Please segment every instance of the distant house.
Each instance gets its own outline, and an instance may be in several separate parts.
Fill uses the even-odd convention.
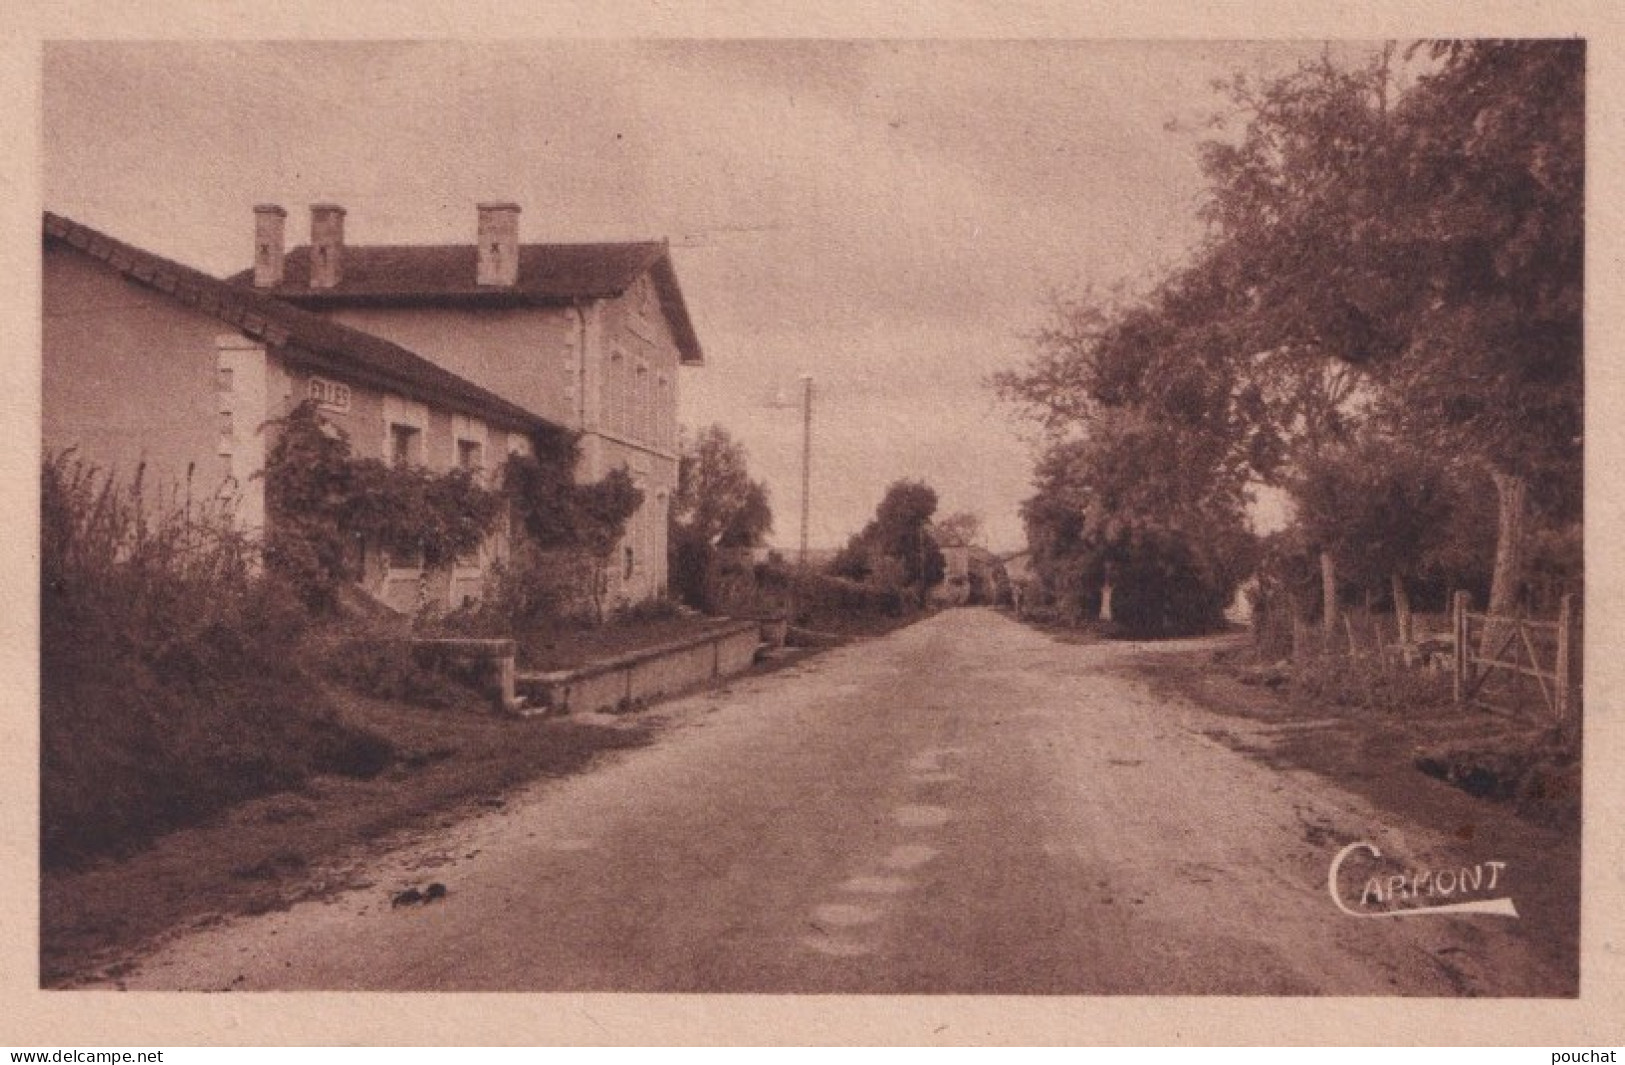
[[[320,317],[404,346],[500,397],[529,415],[581,433],[580,478],[593,481],[624,465],[645,495],[611,566],[608,602],[634,602],[664,593],[667,583],[667,515],[677,480],[677,368],[703,365],[703,356],[665,243],[521,244],[518,204],[480,204],[471,242],[451,245],[365,245],[346,242],[344,208],[320,203],[310,208],[310,242],[289,250],[284,241],[285,211],[271,204],[255,208],[255,266],[230,279],[236,288],[277,298]]]
[[[931,593],[934,600],[945,605],[987,604],[999,601],[1005,581],[1002,563],[993,553],[980,546],[950,542],[939,544],[944,557],[944,579]]]
[[[1032,553],[1030,549],[1005,555],[1000,558],[1011,604],[1018,616],[1022,614],[1025,608],[1032,603],[1038,590],[1036,576],[1032,564]]]
[[[154,491],[204,499],[224,494],[245,531],[259,531],[266,521],[262,471],[267,449],[266,424],[310,398],[326,419],[347,432],[355,456],[421,464],[439,470],[458,464],[491,471],[509,453],[529,451],[531,434],[552,424],[549,419],[472,382],[400,345],[146,252],[64,217],[48,213],[43,218],[43,443],[48,453],[73,448],[82,459],[128,479],[139,465]],[[393,558],[373,545],[359,545],[357,578],[373,595],[402,610],[417,606],[426,576],[414,560]],[[480,596],[487,566],[501,545],[495,544],[435,576],[434,598],[455,604]]]

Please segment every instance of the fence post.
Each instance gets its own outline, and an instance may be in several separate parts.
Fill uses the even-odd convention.
[[[1455,644],[1454,653],[1453,684],[1454,701],[1458,704],[1462,702],[1468,678],[1468,624],[1467,617],[1470,600],[1469,592],[1459,591],[1452,598],[1452,618]]]
[[[1557,717],[1565,721],[1572,712],[1575,683],[1573,675],[1573,649],[1575,606],[1572,593],[1566,593],[1560,598],[1558,624],[1556,661],[1554,670],[1555,678]]]

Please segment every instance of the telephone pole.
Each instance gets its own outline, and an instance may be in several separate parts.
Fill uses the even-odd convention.
[[[803,386],[803,430],[799,564],[803,569],[807,566],[809,527],[810,467],[813,380],[811,374],[802,374],[801,379]]]

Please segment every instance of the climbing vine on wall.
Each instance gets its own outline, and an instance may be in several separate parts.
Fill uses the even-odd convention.
[[[645,497],[626,468],[617,468],[595,483],[576,484],[572,476],[577,457],[577,438],[559,431],[533,435],[531,455],[511,455],[503,470],[504,493],[511,502],[519,530],[523,532],[529,562],[519,579],[546,586],[573,586],[575,596],[586,599],[596,620],[602,620],[608,569],[615,549]],[[547,597],[520,596],[520,600],[537,606]]]
[[[343,584],[356,578],[361,545],[420,558],[427,568],[443,567],[475,551],[498,527],[505,510],[512,515],[515,544],[526,564],[506,566],[507,580],[572,590],[601,618],[608,565],[643,497],[625,468],[614,470],[598,482],[578,485],[573,478],[578,452],[576,436],[557,429],[532,434],[530,454],[510,456],[501,469],[496,490],[482,486],[471,472],[459,469],[441,473],[353,457],[347,435],[321,418],[313,403],[305,402],[278,421],[264,472],[269,520],[265,550],[266,566],[285,577],[312,609],[330,608]],[[556,591],[509,589],[505,594],[531,614],[543,604],[558,606]]]
[[[421,554],[425,567],[438,568],[476,550],[495,528],[502,511],[502,495],[479,484],[472,472],[459,469],[441,473],[352,457],[348,436],[322,419],[313,404],[307,401],[273,424],[276,429],[264,472],[269,523],[265,547],[266,566],[287,578],[309,607],[320,609],[331,606],[342,583],[354,579],[359,545],[368,544],[407,554]]]

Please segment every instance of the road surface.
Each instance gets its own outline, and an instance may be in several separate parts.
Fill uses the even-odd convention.
[[[1459,852],[1432,825],[1408,823],[1314,774],[1270,767],[1209,738],[1210,712],[1152,692],[1121,667],[1178,645],[1063,644],[987,610],[962,610],[656,709],[665,726],[652,746],[623,753],[575,778],[536,782],[505,805],[375,860],[365,887],[172,939],[121,980],[129,988],[236,990],[286,989],[1344,995],[1552,994],[1565,985],[1519,939],[1518,919],[1484,914],[1359,921],[1339,913],[1325,885],[1332,858],[1350,840],[1369,840],[1393,855]],[[424,905],[392,906],[392,893],[431,881],[445,884],[446,897]]]

